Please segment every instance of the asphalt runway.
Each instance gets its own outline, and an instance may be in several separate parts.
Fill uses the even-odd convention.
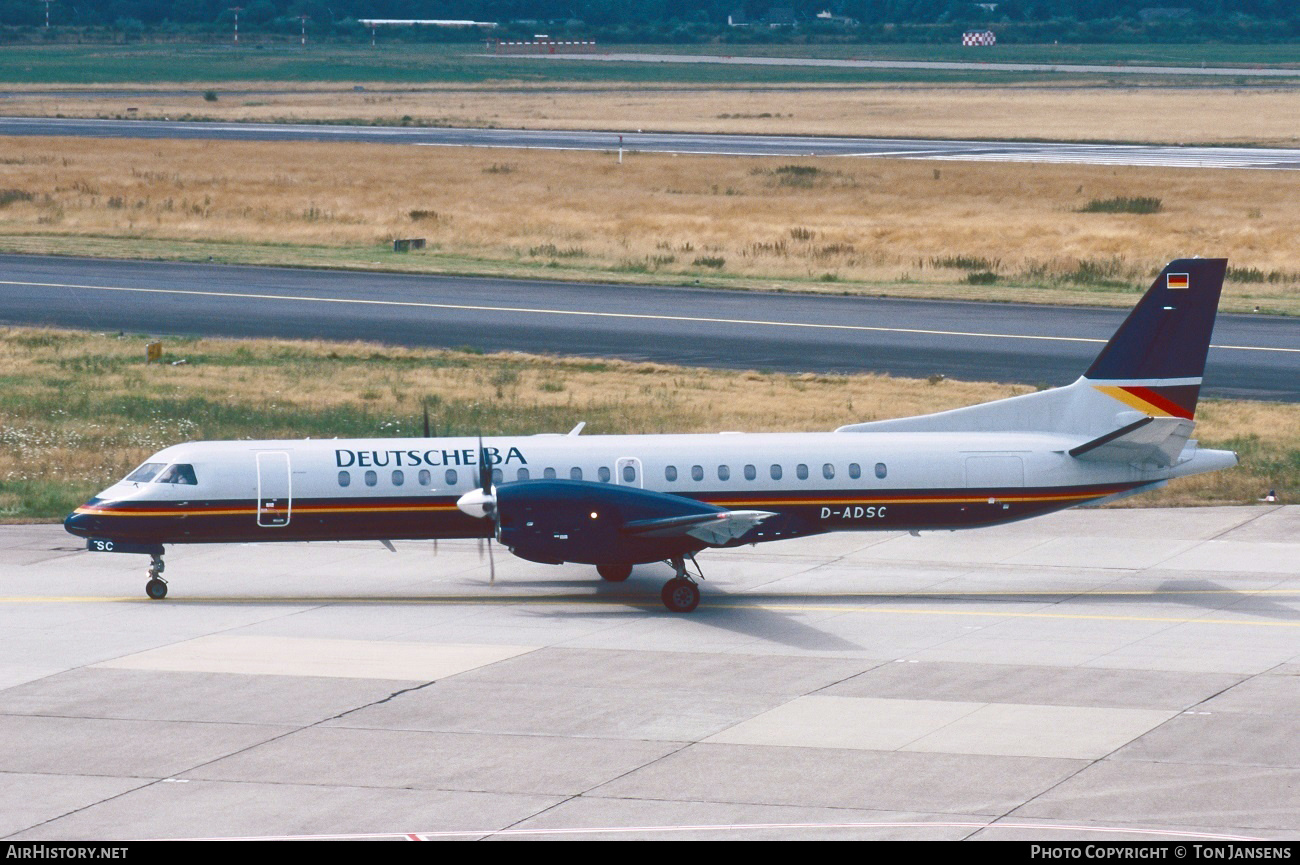
[[[0,257],[0,323],[156,334],[361,340],[392,344],[619,358],[712,367],[802,372],[881,372],[895,375],[1062,385],[1081,375],[1125,316],[1126,310],[749,292],[635,285],[615,285],[6,255]],[[1202,392],[1214,396],[1297,401],[1300,395],[1300,321],[1272,316],[1220,315]]]
[[[974,532],[841,534],[701,554],[703,605],[689,616],[666,613],[657,599],[667,566],[639,566],[626,584],[603,584],[588,567],[534,565],[498,552],[496,586],[471,542],[398,542],[392,554],[376,542],[173,547],[167,554],[168,599],[144,598],[145,557],[87,552],[59,526],[0,526],[0,835],[12,840],[293,837],[377,838],[1040,839],[1049,841],[1206,842],[1218,839],[1295,839],[1300,830],[1300,507],[1257,507],[1074,511]]]
[[[1162,146],[1044,142],[1010,142],[799,136],[732,135],[673,133],[628,133],[585,131],[347,126],[292,124],[0,117],[0,136],[20,135],[259,141],[344,141],[411,145],[613,151],[621,144],[630,151],[708,155],[761,156],[835,156],[935,160],[998,161],[1179,167],[1300,170],[1300,149]]]

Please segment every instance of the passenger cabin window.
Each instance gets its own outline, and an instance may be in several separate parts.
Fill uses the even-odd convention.
[[[392,482],[394,486],[402,486],[404,483],[404,472],[401,470],[394,470],[392,473]]]
[[[770,475],[773,480],[781,480],[783,476],[783,470],[781,465],[777,464],[773,464],[770,468]]]
[[[719,465],[717,469],[718,480],[725,481],[729,480],[730,474],[729,466],[725,465]]]
[[[850,478],[855,479],[859,479],[861,476],[861,468],[859,464],[855,463],[850,463],[848,469]]]
[[[431,472],[427,469],[423,469],[419,471],[418,478],[418,482],[421,486],[428,487],[431,483]]]
[[[602,466],[598,468],[597,474],[599,482],[608,483],[611,479],[611,474],[610,469],[606,466]]]
[[[809,471],[806,464],[798,464],[796,467],[796,475],[799,480],[806,480],[809,476]]]
[[[365,486],[374,487],[377,483],[377,473],[373,470],[366,470],[364,477]]]
[[[517,471],[516,479],[520,481],[528,480],[530,476],[529,470],[525,467],[520,467]]]
[[[835,469],[833,464],[828,463],[823,465],[823,475],[825,479],[833,479],[835,476]]]
[[[883,462],[875,464],[875,474],[878,479],[884,479],[887,475],[887,466]]]
[[[492,471],[492,482],[495,484],[499,484],[503,482],[503,475],[502,470],[498,468],[494,468]]]
[[[756,467],[753,465],[744,465],[744,476],[746,480],[751,481],[756,480]]]
[[[546,467],[544,470],[544,479],[555,479],[557,476],[556,470],[552,467]]]
[[[698,465],[693,465],[691,471],[691,476],[693,481],[703,481],[704,473],[702,466]]]
[[[570,471],[570,479],[579,481],[583,479],[583,473],[581,467],[572,467]]]
[[[197,481],[193,466],[186,464],[174,464],[166,469],[157,477],[155,482],[189,485],[196,485]]]
[[[678,475],[677,468],[672,465],[665,466],[665,479],[669,482],[676,482]]]
[[[458,482],[458,472],[454,469],[447,469],[445,473],[445,481],[448,486],[453,487],[457,486]]]
[[[338,472],[338,482],[340,487],[349,487],[351,480],[349,471],[344,470]]]
[[[622,478],[625,483],[634,483],[636,480],[636,468],[629,464],[622,467]]]
[[[142,465],[125,478],[126,481],[141,483],[146,483],[152,480],[165,465],[164,463],[147,463]]]

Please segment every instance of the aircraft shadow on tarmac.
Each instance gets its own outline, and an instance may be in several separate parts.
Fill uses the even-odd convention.
[[[1234,590],[1208,580],[1172,580],[1162,583],[1154,592],[1158,594],[1166,592],[1185,605],[1217,612],[1258,616],[1281,621],[1294,622],[1300,621],[1300,608],[1282,603],[1269,596],[1257,592]]]

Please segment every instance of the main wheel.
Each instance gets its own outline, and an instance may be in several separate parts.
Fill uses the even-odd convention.
[[[662,602],[669,611],[680,613],[687,613],[693,611],[698,606],[700,599],[700,592],[695,583],[683,578],[673,578],[666,583],[661,593]]]
[[[622,582],[628,579],[632,571],[632,565],[628,564],[606,564],[597,566],[597,573],[605,580],[611,582]]]
[[[153,578],[148,581],[146,585],[146,593],[149,598],[156,600],[160,600],[166,597],[167,591],[167,583],[157,578]]]

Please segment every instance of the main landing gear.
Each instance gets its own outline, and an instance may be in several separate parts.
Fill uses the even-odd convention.
[[[685,561],[682,557],[675,557],[670,562],[677,574],[665,584],[661,592],[661,598],[668,611],[679,613],[687,613],[696,609],[700,601],[700,592],[693,578],[686,570]]]
[[[687,572],[685,557],[676,557],[667,561],[675,569],[675,576],[666,583],[661,592],[661,598],[664,605],[670,612],[687,613],[696,609],[700,602],[701,596],[695,578],[702,577],[697,563],[690,557],[696,571],[694,575]],[[597,566],[597,572],[605,581],[619,583],[628,579],[632,570],[632,564],[604,564]]]
[[[166,597],[167,591],[167,582],[159,576],[165,570],[165,565],[161,555],[155,553],[152,557],[151,564],[148,570],[149,579],[145,588],[146,595],[152,600],[160,600]]]

